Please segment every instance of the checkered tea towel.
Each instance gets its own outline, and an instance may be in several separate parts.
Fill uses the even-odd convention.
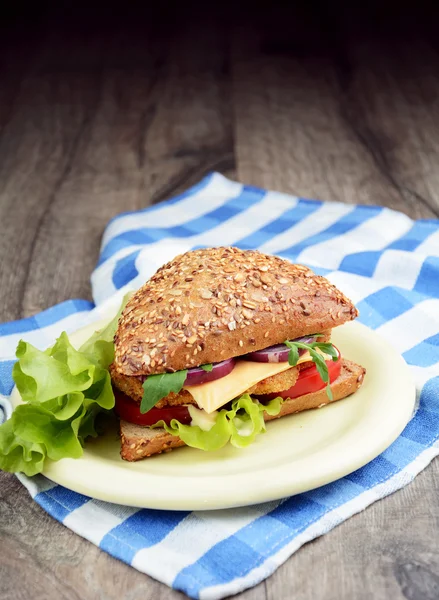
[[[213,173],[192,188],[171,200],[141,211],[118,215],[109,223],[104,234],[99,262],[91,278],[95,305],[80,299],[65,302],[33,317],[0,326],[0,390],[5,414],[10,410],[7,399],[13,386],[11,374],[16,344],[21,337],[42,348],[50,344],[62,330],[72,331],[100,317],[114,293],[124,293],[124,286],[139,287],[159,266],[181,252],[202,246],[235,245],[245,249],[255,248],[306,264],[338,286],[359,306],[362,322],[389,340],[404,357],[417,384],[419,409],[393,446],[366,466],[336,482],[298,496],[251,507],[210,512],[180,512],[134,509],[93,500],[54,484],[42,476],[19,477],[34,498],[52,516],[111,555],[194,598],[217,599],[242,591],[267,577],[304,543],[321,535],[365,507],[410,482],[439,453],[439,220],[414,221],[398,212],[376,206],[359,206],[308,200],[235,183]]]

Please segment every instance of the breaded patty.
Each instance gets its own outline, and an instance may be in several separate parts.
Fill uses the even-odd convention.
[[[123,375],[117,372],[112,364],[109,368],[110,373],[113,384],[120,390],[135,401],[139,403],[141,402],[143,395],[142,380],[136,377]],[[171,393],[156,404],[156,408],[163,408],[166,406],[177,406],[183,404],[196,404],[195,400],[189,392],[185,390],[181,390],[179,394]]]
[[[259,382],[246,392],[257,395],[282,391],[290,388],[296,383],[299,373],[299,367],[292,367],[286,371],[267,378]],[[113,383],[119,389],[134,400],[140,403],[143,395],[143,389],[141,380],[137,378],[118,374],[111,365],[110,371]],[[167,406],[175,406],[185,404],[197,404],[188,390],[182,390],[179,394],[172,393],[159,401],[156,405],[157,408],[163,408]]]
[[[248,393],[258,395],[271,393],[286,390],[293,386],[296,383],[299,373],[298,367],[293,367],[285,371],[262,380],[247,390]]]

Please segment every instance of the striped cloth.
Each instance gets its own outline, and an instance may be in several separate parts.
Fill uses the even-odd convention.
[[[419,410],[395,443],[372,463],[333,484],[284,500],[246,508],[213,512],[178,512],[134,509],[100,502],[56,486],[42,476],[20,478],[36,501],[55,518],[112,555],[193,598],[214,599],[236,593],[263,580],[304,543],[323,534],[353,514],[410,482],[439,453],[439,220],[422,220],[415,222],[404,215],[384,208],[319,202],[240,185],[214,173],[188,191],[166,203],[133,213],[120,214],[108,224],[103,239],[100,259],[91,279],[96,306],[83,300],[65,302],[34,317],[0,326],[0,392],[4,393],[3,404],[8,411],[7,397],[12,388],[11,370],[15,345],[21,336],[40,347],[48,345],[61,330],[71,331],[100,317],[111,295],[124,293],[127,285],[136,287],[172,256],[196,247],[234,244],[242,248],[255,248],[306,264],[330,279],[355,301],[361,312],[360,320],[389,340],[409,363],[418,389]]]

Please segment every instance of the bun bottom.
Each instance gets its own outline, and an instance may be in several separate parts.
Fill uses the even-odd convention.
[[[333,397],[332,402],[328,397],[325,388],[316,392],[304,395],[294,399],[287,400],[283,403],[280,413],[274,417],[265,413],[264,420],[268,421],[306,410],[320,408],[330,403],[343,399],[352,394],[361,386],[366,371],[363,367],[349,360],[342,359],[341,373],[331,386]],[[136,461],[186,445],[181,439],[168,433],[162,428],[151,429],[151,428],[134,424],[120,420],[121,454],[122,459],[129,461]]]

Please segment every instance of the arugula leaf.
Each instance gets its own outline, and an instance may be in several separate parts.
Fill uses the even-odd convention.
[[[288,361],[291,367],[292,366],[296,366],[300,356],[299,354],[298,347],[289,343],[290,342],[285,342],[285,343],[290,349],[290,351],[288,355]]]
[[[140,412],[143,414],[147,412],[152,408],[163,398],[167,396],[170,392],[179,393],[183,386],[187,376],[187,370],[183,370],[172,373],[166,373],[148,376],[143,385],[144,392],[140,407]]]
[[[209,372],[211,372],[213,368],[213,364],[211,363],[209,364],[201,365],[201,367],[204,371]]]
[[[339,354],[334,346],[330,343],[318,343],[318,348],[324,353],[330,356],[333,360],[335,363],[339,358]]]
[[[330,379],[327,365],[326,364],[325,359],[320,353],[316,351],[317,349],[331,357],[334,362],[339,360],[339,354],[336,349],[331,343],[319,342],[313,342],[309,344],[293,341],[284,341],[285,345],[290,349],[288,359],[290,366],[296,366],[300,357],[299,353],[299,349],[303,349],[309,352],[319,374],[323,382],[327,384],[326,389],[327,394],[330,400],[334,399],[330,385]]]

